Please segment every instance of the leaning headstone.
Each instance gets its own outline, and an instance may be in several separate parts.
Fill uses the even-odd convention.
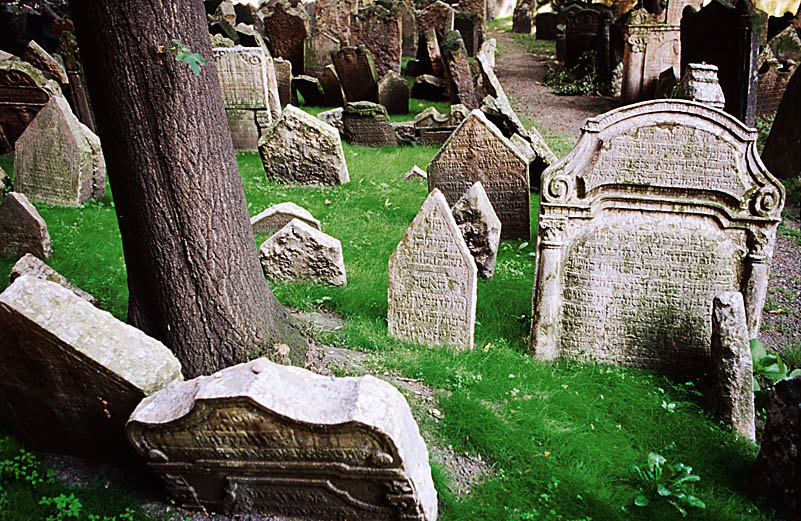
[[[751,441],[755,441],[755,420],[752,360],[742,293],[736,291],[717,295],[713,300],[711,353],[712,363],[712,381],[718,417],[727,424],[731,425],[734,432]]]
[[[376,70],[371,53],[363,46],[357,47],[344,47],[331,57],[347,102],[368,101],[377,102],[377,79]]]
[[[164,345],[103,311],[56,283],[22,275],[0,295],[0,344],[4,346],[0,353],[0,414],[11,427],[40,448],[106,457],[125,450],[124,425],[130,414],[142,399],[182,377],[180,363]]]
[[[20,257],[29,253],[41,258],[47,258],[52,254],[50,238],[45,222],[23,193],[10,192],[5,196],[0,207],[0,256],[9,257]]]
[[[672,97],[691,100],[706,104],[714,108],[723,109],[725,104],[723,92],[718,81],[718,68],[714,65],[693,63],[688,65],[684,75],[678,85],[674,88]]]
[[[39,279],[54,282],[67,289],[84,300],[96,306],[100,303],[95,297],[79,288],[63,276],[34,255],[27,253],[18,260],[12,268],[10,275],[10,282],[12,283],[18,278],[22,276],[30,276]]]
[[[477,181],[456,203],[452,208],[452,214],[475,261],[479,276],[485,279],[490,279],[494,274],[501,231],[501,223],[494,210],[481,183]]]
[[[393,3],[380,4],[375,3],[359,10],[352,20],[352,41],[365,46],[370,52],[374,61],[377,77],[381,77],[391,70],[399,74],[401,70],[402,43],[401,17],[399,8]]]
[[[469,109],[479,108],[480,102],[476,95],[467,54],[464,43],[458,31],[449,31],[442,41],[441,49],[443,62],[451,103],[463,105]]]
[[[346,142],[373,147],[394,146],[398,144],[397,137],[390,122],[386,109],[380,104],[364,101],[352,103],[347,103],[343,112],[343,135]]]
[[[483,59],[490,69],[494,69],[495,65],[495,55],[497,44],[496,40],[493,37],[492,39],[486,40],[481,46],[476,56]]]
[[[346,286],[346,276],[341,244],[340,241],[298,219],[293,219],[260,246],[259,255],[265,274],[272,279],[289,281],[304,280],[338,286]]]
[[[337,51],[340,46],[340,41],[331,35],[325,32],[318,32],[306,38],[304,45],[304,74],[320,79],[323,77],[326,67],[331,64],[331,53]]]
[[[436,346],[451,345],[459,349],[473,349],[477,284],[477,271],[475,262],[453,217],[443,194],[435,188],[431,192],[389,260],[388,315],[388,333],[391,337],[406,341]]]
[[[294,76],[292,80],[292,87],[301,95],[306,106],[320,106],[324,105],[325,98],[320,80],[314,77],[305,75]]]
[[[60,51],[63,58],[64,66],[68,78],[70,97],[74,111],[79,120],[90,128],[93,132],[97,133],[97,128],[89,97],[88,91],[83,76],[82,67],[80,61],[80,50],[77,44],[77,40],[74,34],[68,31],[64,31],[61,35],[60,40]]]
[[[6,153],[12,151],[17,140],[31,121],[52,96],[59,94],[54,87],[54,82],[48,82],[41,72],[30,64],[20,60],[0,62],[0,85],[4,86],[0,93],[0,153]]]
[[[418,49],[418,60],[421,64],[423,72],[430,73],[436,77],[445,78],[445,69],[443,64],[439,40],[445,36],[439,36],[434,28],[431,28],[420,35],[420,45]]]
[[[393,71],[388,71],[378,83],[378,99],[380,104],[384,106],[389,114],[407,114],[409,111],[409,86],[407,81],[398,74]]]
[[[438,38],[444,37],[447,32],[454,30],[455,9],[441,0],[436,0],[417,12],[417,17],[418,33],[421,38],[421,42],[424,34],[431,29],[435,30]]]
[[[426,172],[417,165],[413,165],[411,169],[404,174],[403,180],[412,180],[419,179],[426,180],[427,176]]]
[[[769,263],[784,201],[783,186],[767,171],[756,155],[756,131],[721,111],[689,100],[642,101],[587,120],[575,149],[543,173],[532,316],[531,348],[539,358],[548,359],[560,356],[586,356],[603,362],[692,374],[710,370],[711,302],[717,294],[743,289],[749,339],[757,335],[767,288]]]
[[[87,201],[105,195],[105,164],[98,137],[77,119],[65,99],[55,95],[41,110],[15,143],[14,176],[15,190],[26,195],[33,202],[76,207]]]
[[[69,80],[63,65],[59,62],[35,41],[31,39],[23,56],[24,60],[34,65],[40,70],[49,74],[62,84],[67,84]]]
[[[268,208],[251,218],[251,225],[254,232],[258,233],[273,234],[282,228],[287,224],[294,219],[299,219],[317,230],[321,229],[319,221],[313,217],[309,211],[292,202],[284,202],[272,206]]]
[[[267,177],[285,183],[305,185],[335,185],[350,182],[339,133],[335,128],[295,107],[288,104],[277,122],[264,132],[259,141],[259,150]]]
[[[311,21],[305,10],[299,7],[293,7],[288,0],[278,0],[262,4],[262,8],[265,36],[269,39],[274,56],[284,58],[292,64],[292,74],[299,75],[303,73],[304,59],[304,41],[311,32]]]
[[[776,115],[761,156],[763,161],[772,173],[783,180],[801,176],[801,124],[801,67],[797,67],[788,84]]]
[[[556,39],[557,29],[556,13],[552,12],[544,12],[536,15],[535,20],[535,27],[536,39],[541,40],[547,40],[552,41]]]
[[[417,53],[418,35],[416,15],[416,11],[412,0],[400,0],[398,3],[401,15],[402,43],[402,55],[405,57],[415,57]]]
[[[285,106],[291,104],[293,100],[291,83],[292,77],[292,66],[289,61],[279,58],[274,58],[273,60],[280,105]]]
[[[321,83],[324,93],[324,105],[331,107],[343,107],[345,103],[344,93],[336,71],[333,65],[328,65],[325,69]]]
[[[755,480],[764,494],[780,505],[788,520],[795,520],[801,518],[801,374],[778,381],[774,386],[761,446],[756,462],[757,476]]]
[[[262,358],[230,367],[212,375],[173,385],[140,403],[126,426],[128,439],[184,507],[224,513],[231,516],[255,514],[285,516],[295,519],[436,521],[438,501],[431,476],[426,447],[405,398],[390,384],[371,376],[338,378],[318,375],[301,368],[284,366]]]
[[[449,114],[442,114],[434,107],[429,107],[415,117],[414,123],[415,133],[415,141],[421,144],[438,146],[442,145],[465,118],[469,115],[470,111],[461,104],[451,105]]]
[[[477,181],[481,182],[502,224],[502,238],[530,238],[529,184],[528,163],[522,155],[480,111],[474,109],[451,135],[427,167],[429,190],[440,189],[450,204],[454,204]]]

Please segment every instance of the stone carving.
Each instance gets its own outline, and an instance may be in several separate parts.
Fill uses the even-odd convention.
[[[673,91],[672,97],[691,100],[706,104],[714,108],[723,109],[725,102],[724,96],[717,77],[718,68],[714,65],[692,63],[687,66],[685,73],[680,82]]]
[[[299,219],[317,230],[321,229],[320,222],[312,216],[309,211],[292,202],[284,202],[272,206],[251,218],[251,224],[255,233],[273,234],[282,228],[293,219]]]
[[[387,109],[388,114],[407,114],[409,111],[409,86],[407,81],[398,74],[393,71],[388,71],[378,83],[378,97],[379,103]]]
[[[449,114],[441,114],[435,107],[429,107],[415,117],[414,123],[415,135],[415,141],[421,144],[441,146],[464,119],[468,116],[470,112],[467,108],[460,104],[451,105]]]
[[[292,74],[299,75],[303,73],[304,59],[304,41],[311,32],[311,20],[305,9],[298,7],[293,7],[288,0],[275,0],[262,4],[261,9],[263,16],[264,34],[270,41],[274,55],[288,60],[292,65]]]
[[[374,60],[377,77],[381,77],[391,70],[399,74],[401,70],[402,44],[401,16],[399,8],[393,3],[387,3],[383,4],[373,3],[362,9],[352,18],[351,28],[353,41],[365,46],[370,52]]]
[[[34,255],[28,253],[21,257],[12,268],[10,275],[10,282],[12,283],[18,278],[24,275],[34,277],[43,280],[54,282],[69,290],[79,297],[93,305],[97,306],[99,302],[95,297],[79,288]]]
[[[333,63],[347,102],[366,101],[377,102],[377,79],[376,70],[371,53],[363,46],[342,48],[339,52],[332,56]]]
[[[304,74],[320,79],[323,77],[326,66],[332,64],[331,59],[331,53],[339,50],[340,45],[340,41],[330,34],[323,32],[318,32],[306,38],[304,45]]]
[[[710,369],[711,301],[718,294],[743,289],[750,338],[757,335],[767,284],[767,268],[784,198],[783,189],[758,160],[755,147],[756,132],[721,111],[688,100],[646,101],[588,119],[574,151],[543,173],[532,317],[531,349],[544,360],[561,356],[587,356],[610,363],[692,373]],[[759,243],[763,246],[749,254],[750,243]]]
[[[480,111],[474,109],[451,135],[427,167],[429,191],[438,188],[442,191],[449,203],[454,203],[477,181],[481,182],[502,224],[502,238],[528,238],[530,234],[529,186],[528,163],[520,153]]]
[[[485,279],[493,278],[501,232],[501,223],[494,210],[481,183],[477,181],[456,203],[452,209],[453,216],[477,265],[478,275]]]
[[[370,376],[338,378],[317,375],[301,368],[282,366],[261,358],[186,382],[176,384],[143,401],[132,414],[126,428],[129,440],[180,503],[184,506],[229,514],[264,514],[306,519],[323,519],[436,521],[438,500],[433,486],[426,447],[404,397],[388,383]]]
[[[24,194],[11,192],[4,197],[0,209],[0,255],[8,257],[20,257],[28,252],[44,259],[52,254],[50,238],[45,222]]]
[[[0,62],[0,153],[12,152],[15,142],[41,109],[53,95],[60,95],[60,90],[54,82],[48,82],[40,71],[27,62],[17,60]]]
[[[98,137],[87,127],[78,121],[65,99],[54,95],[37,115],[15,144],[14,178],[15,189],[34,202],[63,206],[78,206],[91,199],[105,195],[105,164]]]
[[[373,147],[394,146],[398,144],[398,140],[394,130],[389,121],[389,117],[384,106],[366,101],[351,103],[347,103],[343,112],[343,135],[346,142]]]
[[[291,184],[334,185],[350,182],[339,133],[335,128],[289,104],[277,121],[260,138],[258,146],[264,168],[268,178]]]
[[[142,398],[159,390],[175,379],[182,379],[180,363],[164,345],[92,305],[59,284],[29,276],[21,276],[0,295],[0,343],[4,347],[0,352],[0,415],[18,432],[42,448],[108,457],[123,450],[126,445],[123,434],[125,421]]]
[[[414,165],[411,169],[404,174],[403,180],[412,180],[419,179],[426,180],[427,176],[426,172],[418,166]]]
[[[477,281],[477,270],[475,262],[450,211],[446,199],[439,190],[433,189],[389,260],[388,315],[388,335],[401,340],[436,346],[451,345],[459,349],[473,349]]]
[[[784,179],[789,179],[793,177],[801,177],[801,134],[801,88],[801,67],[797,67],[789,81],[773,123],[762,154],[762,159],[771,171],[778,177]]]
[[[305,280],[339,286],[346,286],[346,274],[340,241],[298,219],[293,219],[261,245],[259,254],[265,274],[271,279],[286,280]]]

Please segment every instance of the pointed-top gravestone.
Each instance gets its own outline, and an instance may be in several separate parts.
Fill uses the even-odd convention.
[[[55,95],[40,111],[15,144],[14,177],[15,190],[26,195],[32,202],[75,207],[93,198],[105,196],[105,164],[98,137],[77,119],[64,98]]]
[[[272,206],[266,209],[257,215],[251,218],[251,222],[254,232],[259,233],[266,233],[273,234],[282,228],[292,220],[297,218],[314,228],[320,230],[320,222],[307,210],[292,202],[284,202]]]
[[[511,142],[478,110],[473,110],[451,135],[427,167],[429,191],[439,187],[450,204],[454,204],[477,181],[481,182],[502,224],[502,237],[528,239],[530,235],[529,185],[528,162]]]
[[[479,276],[485,279],[493,278],[501,232],[501,223],[494,210],[480,181],[476,183],[453,205],[452,212],[455,220],[476,263]]]
[[[370,376],[338,378],[318,375],[297,367],[283,366],[261,358],[189,381],[175,384],[143,401],[131,416],[126,428],[129,440],[155,473],[161,477],[170,493],[185,507],[235,514],[260,514],[284,516],[294,519],[373,521],[437,521],[437,496],[432,480],[427,448],[404,396],[389,383]]]
[[[29,253],[41,258],[47,258],[52,254],[49,234],[45,222],[24,194],[11,192],[4,198],[0,207],[0,256],[13,257],[20,257]]]
[[[410,170],[405,173],[403,179],[408,180],[420,179],[425,180],[427,179],[427,175],[425,171],[415,164]]]
[[[284,183],[316,185],[335,185],[349,182],[349,176],[339,133],[334,127],[289,104],[277,122],[264,132],[259,141],[259,150],[267,177]]]
[[[452,215],[446,199],[439,190],[433,189],[389,260],[388,315],[388,335],[401,340],[435,346],[451,345],[459,349],[472,349],[475,323],[477,280],[476,264]]]

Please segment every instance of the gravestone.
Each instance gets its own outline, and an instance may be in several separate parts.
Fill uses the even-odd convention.
[[[344,93],[336,71],[333,65],[328,65],[325,69],[321,82],[324,92],[324,102],[325,106],[334,107],[343,107],[345,103]]]
[[[411,89],[411,97],[431,101],[441,101],[449,99],[446,95],[447,91],[447,83],[444,79],[428,74],[423,74],[416,77]]]
[[[234,28],[239,39],[237,44],[246,47],[264,47],[266,50],[267,45],[262,36],[253,26],[242,23],[238,23]]]
[[[163,344],[95,307],[59,284],[22,275],[0,295],[0,346],[0,414],[13,429],[40,448],[106,457],[126,451],[123,427],[131,412],[142,399],[182,377],[180,363]]]
[[[16,258],[29,253],[41,258],[47,258],[52,254],[50,238],[45,222],[23,193],[10,192],[4,197],[0,206],[0,256]]]
[[[439,146],[443,144],[451,134],[470,113],[468,109],[462,105],[461,104],[451,105],[450,110],[447,114],[442,114],[434,107],[429,107],[415,117],[414,123],[416,139],[419,143]]]
[[[425,180],[427,179],[427,175],[425,171],[418,166],[414,164],[411,169],[404,174],[403,179],[405,181],[420,179]]]
[[[535,19],[535,25],[536,39],[541,40],[555,40],[557,33],[557,26],[556,13],[552,12],[538,13]]]
[[[292,82],[293,89],[302,96],[304,105],[309,106],[322,106],[325,102],[325,98],[320,80],[314,77],[305,75],[301,75],[293,77]]]
[[[570,69],[586,67],[593,61],[595,65],[595,69],[599,82],[603,85],[608,85],[611,77],[610,48],[610,27],[613,21],[611,13],[607,10],[601,9],[588,8],[579,10],[569,19],[565,31],[565,68]]]
[[[475,109],[480,107],[480,101],[476,95],[466,49],[459,32],[454,30],[446,34],[441,47],[442,57],[451,103],[464,105],[467,109]]]
[[[433,29],[436,31],[438,39],[444,37],[447,32],[454,30],[455,9],[441,0],[436,0],[428,5],[423,9],[417,11],[417,17],[418,35],[422,38],[428,30]]]
[[[682,74],[689,63],[709,63],[717,66],[719,79],[726,101],[725,111],[751,126],[755,123],[758,80],[758,61],[761,35],[763,31],[760,18],[748,0],[737,0],[731,4],[717,0],[712,0],[709,4],[697,11],[693,8],[688,8],[681,20],[681,60]]]
[[[485,63],[489,68],[494,70],[495,64],[495,54],[497,46],[497,41],[493,38],[485,41],[481,46],[476,56],[478,60],[478,58],[483,59]]]
[[[474,56],[478,51],[486,38],[487,8],[487,0],[460,0],[459,5],[459,10],[472,16],[466,17],[472,20],[476,20],[471,24],[475,29],[475,37],[469,46],[466,38],[465,41],[470,56]],[[457,23],[455,18],[454,24]]]
[[[781,179],[788,179],[801,176],[801,133],[801,67],[798,67],[789,81],[766,142],[761,157],[765,164],[771,172]]]
[[[532,6],[529,2],[523,1],[518,3],[513,12],[513,25],[512,32],[522,34],[530,34],[532,29],[532,23],[534,14]]]
[[[762,60],[759,69],[759,75],[757,91],[757,101],[756,116],[771,115],[777,111],[783,95],[791,77],[797,66],[789,64],[785,65],[774,58],[770,58]]]
[[[262,5],[261,10],[264,15],[263,19],[265,35],[270,41],[272,51],[275,56],[287,59],[292,65],[292,74],[299,75],[303,73],[304,57],[304,41],[311,32],[311,21],[305,10],[301,8],[292,7],[287,0],[276,0]]]
[[[341,244],[340,241],[324,233],[299,219],[293,219],[261,245],[259,249],[259,257],[266,276],[274,280],[285,280],[290,281],[303,280],[338,286],[346,286],[346,276]]]
[[[326,66],[331,65],[331,52],[336,52],[340,46],[340,41],[328,33],[322,32],[318,32],[306,38],[304,45],[304,74],[321,79],[323,77]]]
[[[51,97],[58,94],[56,85],[47,81],[41,72],[31,65],[23,61],[15,60],[0,62],[0,153],[6,153],[12,151],[16,141],[28,125]]]
[[[421,67],[421,72],[430,73],[437,77],[445,78],[445,71],[443,63],[439,41],[441,37],[437,33],[435,29],[431,28],[421,34],[419,41],[418,54],[418,61]]]
[[[586,356],[602,362],[691,374],[710,370],[711,300],[720,293],[743,290],[749,338],[757,336],[767,288],[768,267],[784,200],[783,187],[770,175],[756,155],[756,131],[723,112],[692,101],[665,100],[630,105],[587,120],[575,149],[543,173],[532,314],[531,350],[542,360],[561,356]]]
[[[68,78],[65,70],[62,64],[60,63],[34,40],[31,40],[28,44],[24,54],[22,58],[36,67],[41,71],[47,73],[61,84],[68,84]]]
[[[394,130],[389,121],[389,117],[385,108],[380,104],[365,101],[361,102],[346,103],[343,113],[343,135],[346,142],[372,147],[395,146],[399,143]]]
[[[358,8],[358,0],[317,0],[315,8],[315,23],[317,31],[326,32],[334,36],[344,44],[351,41],[351,32],[350,27],[352,15],[356,13]]]
[[[66,100],[59,96],[53,96],[24,131],[15,144],[14,173],[15,190],[26,195],[33,202],[76,207],[89,200],[105,195],[105,164],[98,137],[77,120]]]
[[[75,113],[79,120],[97,134],[97,128],[92,110],[88,92],[83,76],[80,60],[80,53],[75,36],[72,32],[64,31],[60,36],[61,55],[64,60],[64,66],[68,79],[70,96]]]
[[[288,105],[277,122],[265,131],[259,141],[259,151],[267,178],[286,183],[302,185],[335,185],[350,182],[339,133],[335,128],[295,107]]]
[[[481,182],[502,224],[502,238],[517,238],[528,239],[530,234],[529,184],[528,163],[522,155],[480,111],[474,109],[461,123],[430,162],[427,169],[429,191],[438,187],[450,204],[454,204],[477,181]]]
[[[477,181],[456,203],[452,209],[452,214],[475,261],[479,277],[486,279],[493,278],[501,232],[501,224],[493,208],[481,183]]]
[[[344,107],[338,107],[333,109],[321,112],[317,116],[317,118],[326,123],[332,126],[338,130],[341,136],[344,129],[343,122],[343,117]]]
[[[274,58],[273,61],[275,71],[279,101],[281,106],[285,106],[293,103],[293,93],[291,84],[292,76],[292,67],[290,62],[280,58]]]
[[[431,477],[426,446],[403,395],[388,383],[371,376],[339,378],[321,376],[301,368],[282,366],[262,358],[186,382],[175,384],[140,403],[126,427],[129,440],[155,473],[160,476],[169,492],[185,507],[248,517],[256,514],[286,516],[295,519],[436,521],[438,501]]]
[[[388,71],[378,83],[378,95],[379,103],[387,109],[388,114],[407,114],[409,111],[409,86],[407,81],[398,74],[393,71]]]
[[[282,228],[287,224],[294,219],[298,219],[304,222],[308,225],[319,230],[321,229],[319,221],[313,217],[309,211],[292,202],[284,202],[272,206],[268,208],[251,218],[251,225],[255,233],[260,233],[273,234]]]
[[[459,11],[455,17],[454,27],[459,33],[464,43],[466,51],[469,56],[474,56],[479,49],[477,42],[480,38],[479,35],[478,18],[476,14],[467,12]]]
[[[343,47],[332,58],[333,63],[347,102],[367,101],[378,102],[376,70],[371,53],[362,45],[355,47]]]
[[[376,3],[359,10],[354,17],[351,25],[352,41],[365,46],[370,52],[373,58],[377,77],[381,77],[389,71],[401,74],[402,40],[401,17],[399,8],[394,4],[380,4]]]
[[[216,10],[214,15],[215,19],[221,19],[232,25],[236,25],[236,13],[233,2],[227,0],[220,3]]]
[[[450,345],[458,349],[473,349],[477,284],[477,269],[472,256],[453,217],[443,194],[438,189],[433,189],[390,258],[388,266],[389,275],[388,298],[388,335],[399,340],[435,346]]]
[[[725,104],[724,96],[718,80],[718,69],[715,65],[701,64],[689,64],[681,81],[674,89],[672,97],[691,100],[706,104],[717,109],[723,109]]]
[[[30,276],[42,280],[54,282],[67,289],[79,297],[93,305],[97,306],[99,302],[95,297],[79,288],[36,256],[27,252],[13,265],[9,278],[11,283],[21,276]]]
[[[557,61],[564,63],[566,56],[566,29],[570,21],[575,14],[587,6],[585,3],[580,1],[571,1],[560,5],[557,11],[557,33],[555,45],[556,55]]]
[[[412,0],[399,0],[398,5],[401,16],[402,42],[402,56],[407,57],[415,57],[417,53],[418,39],[418,33],[416,15],[416,11]]]

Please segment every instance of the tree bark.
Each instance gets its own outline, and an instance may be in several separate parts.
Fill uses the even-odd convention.
[[[195,377],[266,354],[276,357],[278,342],[289,345],[294,363],[305,361],[306,340],[289,322],[284,311],[268,287],[259,262],[241,180],[226,119],[202,2],[195,0],[72,0],[73,18],[113,194],[126,262],[129,292],[129,322],[169,346],[182,363],[185,377]],[[176,61],[171,41],[177,39],[206,60],[197,77],[185,63]]]

